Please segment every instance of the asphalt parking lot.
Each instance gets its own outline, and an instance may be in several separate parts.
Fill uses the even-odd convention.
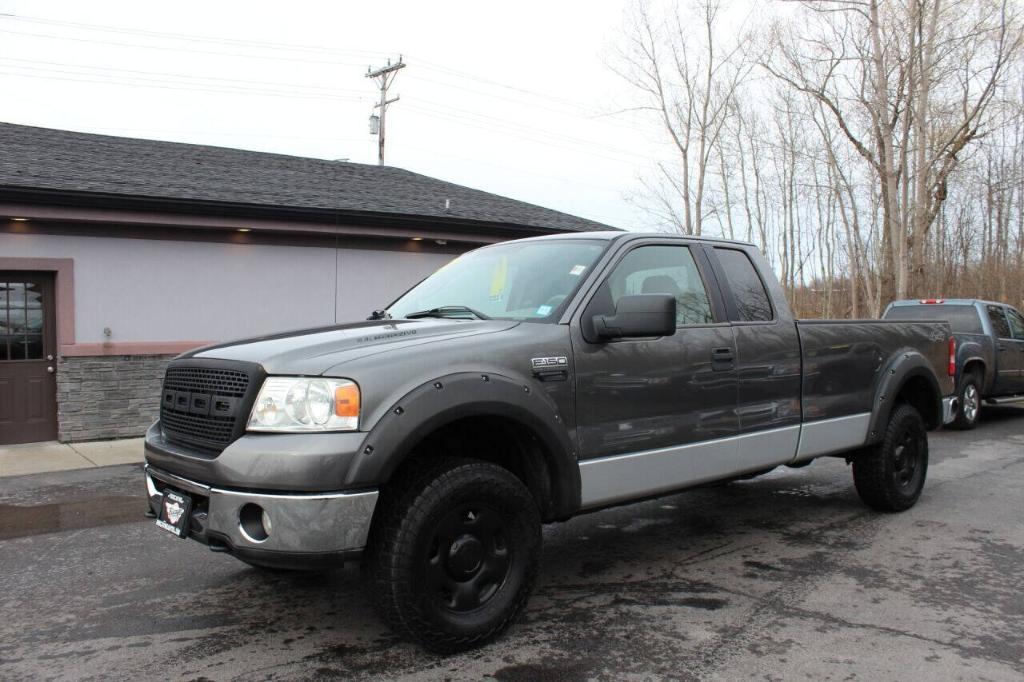
[[[289,679],[368,678],[543,680],[620,679],[1022,679],[1024,666],[1024,408],[991,409],[977,431],[932,433],[929,480],[918,506],[900,515],[878,515],[861,506],[843,460],[822,460],[798,471],[782,468],[758,479],[694,491],[589,515],[546,528],[542,577],[523,619],[498,642],[474,652],[445,659],[393,638],[377,618],[354,566],[322,576],[266,574],[158,530],[142,516],[143,496],[137,464],[0,480],[0,679]]]

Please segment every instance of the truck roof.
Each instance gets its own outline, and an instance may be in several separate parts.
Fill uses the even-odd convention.
[[[925,299],[907,299],[894,301],[889,305],[896,306],[923,305],[943,304],[941,305],[973,305],[977,303],[988,305],[997,305],[1002,306],[1007,304],[1001,302],[967,298],[929,298]]]
[[[564,233],[534,237],[518,241],[530,241],[576,239],[602,240],[606,241],[619,240],[629,240],[639,238],[678,238],[690,241],[724,243],[746,246],[757,246],[752,243],[740,240],[712,237],[687,235],[678,233],[646,231],[642,232],[622,231],[591,231],[587,232]]]

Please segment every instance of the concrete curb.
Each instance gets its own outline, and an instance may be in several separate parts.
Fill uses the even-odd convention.
[[[36,443],[0,446],[0,478],[12,476],[93,468],[121,464],[139,463],[144,460],[142,438],[74,443],[61,443],[53,441]]]

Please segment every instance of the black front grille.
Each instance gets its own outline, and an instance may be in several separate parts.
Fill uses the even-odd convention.
[[[198,366],[172,366],[167,369],[164,381],[160,412],[161,426],[165,436],[170,440],[219,452],[236,438],[244,427],[248,394],[252,383],[250,373],[241,370]]]

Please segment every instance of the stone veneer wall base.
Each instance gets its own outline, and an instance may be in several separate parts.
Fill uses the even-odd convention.
[[[62,358],[57,367],[58,439],[62,442],[68,442],[141,436],[158,416],[162,383],[167,364],[174,355],[118,355],[114,356],[74,356]]]

